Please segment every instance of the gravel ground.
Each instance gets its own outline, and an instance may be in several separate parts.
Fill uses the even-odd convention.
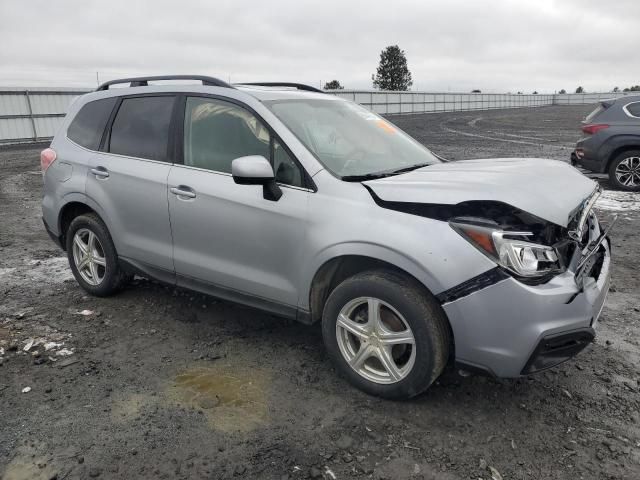
[[[637,230],[640,223],[640,196],[608,191],[598,207],[604,215],[616,210],[622,216],[613,235],[614,268],[613,286],[600,322],[597,341],[569,363],[529,378],[502,381],[447,372],[426,394],[407,402],[387,402],[355,391],[334,371],[325,355],[318,326],[306,327],[245,308],[140,279],[115,298],[88,298],[73,280],[63,255],[47,237],[40,220],[41,181],[37,147],[0,150],[0,443],[0,471],[3,479],[140,478],[227,478],[522,479],[640,479],[640,359],[639,326],[640,286]],[[450,158],[524,156],[566,159],[578,134],[576,125],[591,107],[545,107],[536,109],[504,110],[392,117],[393,121],[443,156]]]

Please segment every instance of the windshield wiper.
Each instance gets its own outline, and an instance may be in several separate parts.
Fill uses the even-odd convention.
[[[363,174],[359,175],[349,175],[341,177],[342,180],[347,181],[354,182],[378,179],[392,176],[411,171],[420,168],[431,165],[430,163],[421,163],[417,164],[392,170]]]
[[[379,172],[375,173],[371,173],[358,175],[352,175],[342,176],[341,179],[348,182],[358,182],[362,181],[378,179],[383,178],[394,175],[394,173],[390,172]]]
[[[421,164],[417,164],[405,167],[400,168],[393,170],[388,173],[394,174],[398,174],[407,172],[431,165],[430,163],[419,163]]]

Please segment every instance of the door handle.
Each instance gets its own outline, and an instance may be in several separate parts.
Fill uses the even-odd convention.
[[[172,187],[170,188],[170,192],[175,195],[181,197],[194,198],[196,197],[196,193],[189,187],[181,185],[181,186],[176,187]]]
[[[103,178],[107,178],[109,177],[109,173],[106,168],[102,167],[96,167],[98,168],[93,168],[91,169],[91,173],[98,177]]]

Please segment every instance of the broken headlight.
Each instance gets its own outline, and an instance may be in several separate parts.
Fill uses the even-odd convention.
[[[535,234],[531,232],[502,230],[498,225],[488,224],[465,223],[456,221],[450,221],[451,227],[460,234],[485,255],[506,269],[519,276],[526,277],[538,277],[561,270],[560,264],[556,250],[552,247],[532,242],[531,237]]]

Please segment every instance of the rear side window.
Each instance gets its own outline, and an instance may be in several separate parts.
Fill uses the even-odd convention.
[[[69,126],[67,132],[67,137],[77,144],[92,150],[97,150],[110,115],[117,101],[116,97],[93,101],[84,105],[77,114]]]
[[[640,102],[634,102],[626,105],[626,107],[625,107],[627,111],[631,116],[640,118]]]
[[[146,97],[124,98],[112,125],[109,146],[109,152],[126,156],[163,161],[168,161],[167,150],[171,117],[175,96],[160,96],[156,97]]]

